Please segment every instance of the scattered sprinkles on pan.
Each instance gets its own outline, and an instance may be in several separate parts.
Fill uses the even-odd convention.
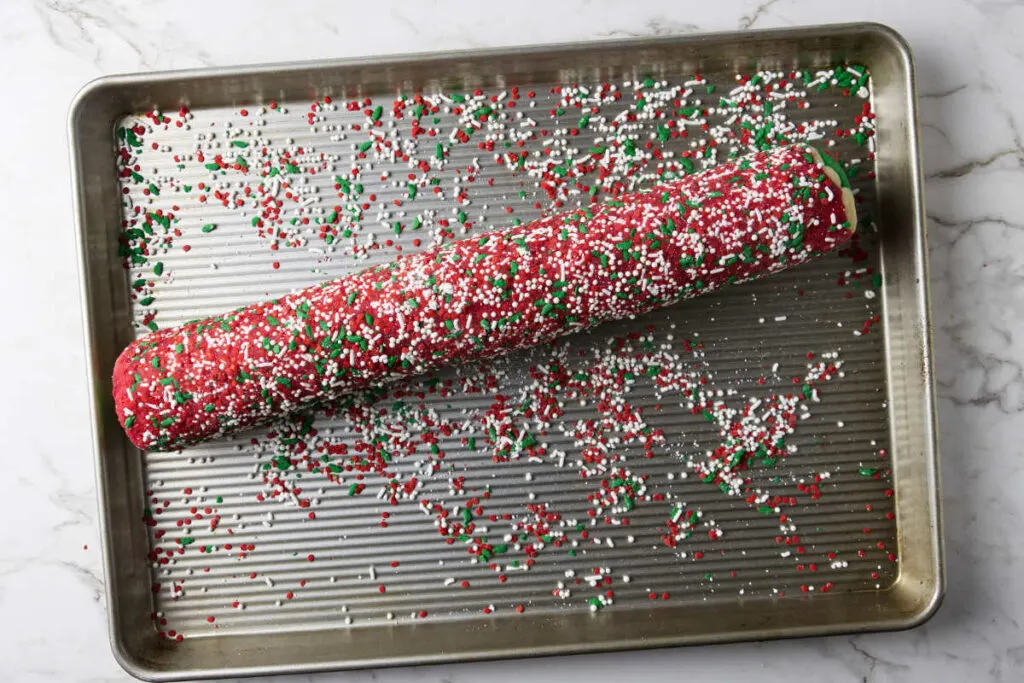
[[[726,93],[699,76],[674,84],[649,77],[639,81],[551,87],[545,94],[513,87],[503,91],[401,96],[386,106],[367,98],[340,103],[326,97],[297,112],[273,102],[237,112],[232,121],[198,123],[186,106],[172,116],[156,110],[128,119],[118,129],[118,158],[124,201],[122,253],[146,312],[137,323],[153,327],[158,313],[154,252],[193,248],[179,224],[177,197],[192,197],[213,215],[238,217],[271,250],[306,248],[320,260],[342,253],[360,260],[381,249],[400,253],[404,247],[394,237],[414,231],[413,248],[460,238],[475,230],[520,223],[516,208],[549,212],[584,206],[657,182],[670,181],[746,154],[786,144],[811,143],[827,151],[844,138],[854,140],[861,153],[842,162],[849,178],[873,178],[874,144],[874,116],[867,98],[869,77],[864,66],[849,65],[817,72],[767,72],[736,76],[734,87]],[[810,95],[824,90],[863,99],[862,111],[850,122],[805,117]],[[521,189],[494,205],[475,198],[509,175],[523,180]],[[174,149],[146,139],[177,127],[195,133],[190,149]],[[300,117],[309,124],[306,140],[269,134],[283,119]],[[418,201],[451,205],[447,211],[417,208]],[[466,167],[451,163],[454,154],[471,153]],[[216,222],[199,219],[203,233],[216,230]],[[162,166],[148,175],[147,159]],[[404,166],[404,176],[381,166]]]
[[[855,465],[836,469],[821,459],[794,467],[828,431],[815,417],[816,408],[842,396],[843,373],[857,366],[857,356],[809,342],[806,367],[779,366],[766,356],[757,384],[737,383],[698,327],[630,330],[628,326],[577,349],[572,340],[360,393],[234,439],[230,451],[251,459],[252,469],[210,482],[189,481],[188,467],[226,463],[190,451],[152,455],[153,490],[143,517],[150,528],[157,630],[174,641],[201,630],[229,628],[269,609],[286,616],[310,597],[335,590],[339,623],[436,618],[457,610],[493,616],[556,609],[613,610],[636,599],[666,604],[721,592],[750,595],[764,590],[763,578],[744,576],[744,557],[721,542],[752,534],[773,544],[781,568],[769,591],[779,597],[851,587],[866,566],[880,588],[889,584],[897,561],[886,527],[892,513],[861,503],[864,542],[855,550],[828,548],[828,529],[805,524],[834,492],[887,484],[890,473],[883,433]],[[388,287],[394,274],[375,265],[432,249],[450,259],[465,238],[487,256],[470,269],[499,314],[509,282],[537,276],[519,257],[513,277],[503,241],[483,238],[490,231],[545,218],[552,238],[575,237],[604,209],[614,215],[620,197],[752,154],[807,143],[836,154],[856,193],[872,178],[874,140],[866,70],[846,65],[817,72],[761,72],[714,84],[702,76],[410,95],[396,98],[255,104],[216,119],[201,111],[152,112],[126,120],[117,132],[124,197],[122,253],[135,301],[135,324],[153,331],[176,323],[175,287],[194,275],[176,267],[178,255],[209,253],[207,268],[231,269],[231,245],[263,244],[267,258],[246,266],[268,274],[306,273],[309,283],[370,265],[366,277]],[[878,331],[880,276],[861,244],[872,232],[869,203],[858,206],[863,233],[841,252],[835,283],[864,313],[822,323],[846,328],[852,340]],[[304,337],[299,301],[277,317],[285,295],[266,308],[253,357],[288,356]],[[338,365],[346,349],[377,348],[387,337],[364,314],[357,295],[343,338],[313,349],[317,360]],[[543,305],[531,307],[529,335],[570,328],[574,295],[544,278]],[[307,388],[256,377],[253,405],[301,402]],[[346,542],[369,532],[397,545],[369,564],[346,559]],[[223,413],[200,393],[157,382],[166,405],[196,405],[200,419]],[[629,559],[631,550],[663,555],[685,579],[648,576]],[[499,316],[449,342],[504,340],[514,325]],[[279,534],[304,527],[339,529],[327,545],[282,544]],[[434,366],[398,350],[373,361],[399,375]],[[435,576],[437,593],[425,592],[415,609],[391,607],[413,583]],[[411,539],[450,549],[439,566],[400,548]],[[793,333],[785,311],[766,314],[754,306],[748,324]],[[859,99],[863,109],[851,121],[831,117],[829,101],[839,96]],[[651,253],[639,230],[629,247],[597,250],[639,268],[628,252]],[[419,310],[400,294],[389,303],[407,319]],[[572,481],[586,481],[586,493],[567,500],[560,490]],[[282,135],[282,124],[302,119],[307,133]],[[735,501],[731,514],[711,513],[715,499]],[[170,446],[174,424],[149,427]],[[661,418],[682,411],[693,418],[683,427]],[[740,248],[727,268],[742,268],[749,258]],[[814,293],[794,284],[788,300]],[[601,256],[589,255],[585,262],[600,273]],[[449,344],[447,324],[434,340]],[[553,225],[567,211],[578,220]],[[507,471],[520,483],[510,490]]]

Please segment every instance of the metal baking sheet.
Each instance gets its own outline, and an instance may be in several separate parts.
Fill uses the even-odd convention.
[[[911,55],[901,37],[882,25],[858,24],[744,33],[113,77],[86,86],[70,114],[83,289],[112,648],[119,662],[134,676],[155,680],[293,672],[650,647],[913,627],[929,617],[940,603],[943,583],[924,232]],[[116,354],[139,333],[154,307],[161,327],[215,313],[393,258],[393,249],[379,249],[362,261],[307,248],[270,250],[254,234],[252,215],[199,203],[196,193],[180,189],[212,178],[200,163],[171,164],[168,159],[226,120],[243,127],[239,110],[275,106],[306,112],[313,101],[373,98],[386,104],[400,94],[536,90],[540,108],[552,86],[650,78],[676,83],[698,73],[721,94],[735,86],[734,75],[767,69],[812,72],[843,62],[868,66],[877,156],[854,181],[871,224],[860,229],[863,261],[835,254],[800,269],[569,339],[566,358],[607,346],[607,339],[643,332],[661,344],[672,335],[704,343],[698,362],[741,398],[792,391],[791,377],[806,372],[806,353],[839,352],[845,376],[832,378],[790,439],[796,453],[752,474],[776,493],[802,497],[791,513],[799,522],[799,542],[779,545],[780,520],[681,472],[720,440],[718,428],[667,399],[662,406],[642,377],[627,396],[667,438],[650,460],[624,448],[629,466],[648,475],[648,488],[669,500],[642,502],[622,524],[589,526],[587,496],[594,484],[547,458],[498,463],[454,438],[441,442],[451,465],[477,493],[490,486],[489,513],[521,515],[528,493],[591,531],[591,537],[540,554],[530,571],[511,571],[505,584],[487,564],[470,564],[464,543],[447,544],[415,504],[390,506],[373,495],[348,496],[346,488],[308,474],[302,485],[315,491],[312,509],[257,499],[272,452],[249,446],[250,437],[265,443],[267,429],[177,453],[141,454],[128,443],[113,415],[109,380]],[[139,205],[176,212],[186,237],[160,257],[170,276],[157,278],[155,304],[141,305],[119,251],[122,221]],[[139,185],[123,195],[115,164],[117,129],[154,110],[176,113],[183,104],[193,113],[186,126],[153,133],[139,170],[180,191],[145,197]],[[330,138],[326,126],[365,117],[337,106],[315,132],[303,116],[265,117],[264,137],[346,157],[351,141]],[[498,177],[479,201],[508,204],[523,221],[534,215],[534,188],[516,176]],[[174,523],[190,505],[220,516],[219,530],[197,521],[190,541],[165,564],[153,563],[149,552],[184,534]],[[659,542],[673,501],[701,510],[705,521],[673,550]],[[852,117],[867,99],[826,90],[809,95],[812,116]],[[425,396],[428,407],[448,419],[486,408],[494,394]],[[527,380],[526,369],[555,353],[547,348],[508,358],[502,391],[511,395]],[[580,577],[596,568],[614,577],[614,603],[596,610],[594,590]],[[577,458],[572,439],[553,429],[544,438],[549,451]],[[595,407],[570,401],[563,422],[593,418]],[[479,149],[452,146],[452,166],[470,166]],[[332,173],[307,178],[308,187],[332,197]],[[335,429],[345,442],[344,420],[320,415],[317,430]],[[847,137],[833,148],[848,157],[859,153]],[[822,495],[814,501],[798,488],[817,481]],[[854,331],[871,314],[880,319],[867,335]],[[856,281],[858,268],[870,268],[880,279]],[[405,196],[380,184],[381,202]],[[394,238],[408,250],[417,234],[408,231]],[[441,381],[472,372],[464,368],[441,373]],[[405,477],[414,466],[411,458],[394,466]],[[406,166],[384,164],[375,170],[406,173]],[[572,595],[554,596],[560,582]],[[425,486],[449,487],[444,477]],[[509,533],[493,521],[491,534]]]

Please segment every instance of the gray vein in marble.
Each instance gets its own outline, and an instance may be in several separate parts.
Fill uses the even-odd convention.
[[[928,212],[929,224],[945,238],[931,245],[937,267],[933,268],[932,282],[940,283],[945,295],[933,297],[935,325],[940,334],[936,346],[936,383],[940,396],[959,406],[992,407],[1006,415],[1021,413],[1024,407],[1019,391],[1024,369],[1015,351],[1016,318],[1012,310],[1012,302],[1024,283],[1013,263],[1002,259],[998,248],[978,256],[993,267],[990,276],[1002,284],[998,294],[985,294],[986,281],[962,260],[963,256],[998,237],[996,230],[1011,231],[1005,234],[1024,233],[1024,226],[997,215],[986,215],[969,220],[960,220],[938,214],[934,209]],[[952,348],[944,352],[942,340],[947,340]],[[970,238],[971,243],[961,248],[961,241]]]
[[[928,211],[926,217],[931,221],[941,226],[951,228],[965,229],[984,224],[994,224],[1017,230],[1024,230],[1024,224],[1012,222],[1000,217],[992,216],[985,216],[968,220],[958,220],[936,214],[932,211]]]
[[[192,49],[189,54],[204,67],[213,67],[217,65],[215,59],[204,49],[200,47]]]
[[[767,0],[767,2],[759,3],[751,14],[742,16],[737,27],[741,30],[746,30],[752,28],[761,18],[767,12],[776,4],[781,0]]]
[[[1008,156],[1016,156],[1018,167],[1024,167],[1024,150],[1017,148],[1001,150],[981,159],[968,161],[951,168],[926,174],[926,179],[938,179],[961,178],[976,170],[985,168]],[[940,132],[942,130],[936,127]]]
[[[104,591],[103,579],[97,572],[84,565],[65,559],[54,559],[47,555],[19,557],[16,561],[5,561],[0,564],[0,578],[6,577],[24,572],[34,572],[43,567],[57,567],[67,570],[80,583],[88,589],[92,600],[97,603],[103,603]]]
[[[927,129],[933,131],[937,134],[949,145],[953,142],[942,126],[933,123],[921,122],[921,130]]]
[[[828,681],[842,681],[857,680],[867,683],[877,680],[876,668],[888,669],[887,662],[881,661],[867,650],[864,645],[856,645],[853,638],[830,638],[817,643],[815,649],[820,650],[819,658],[828,661],[831,675],[822,679]]]
[[[1012,133],[1012,137],[1014,148],[1018,154],[1024,156],[1024,142],[1017,124],[1016,116],[1018,112],[1014,109],[1007,108],[1006,103],[1001,97],[994,96],[998,94],[987,83],[982,87],[989,95],[994,102],[995,109],[1004,117]]]
[[[53,525],[52,530],[56,531],[66,527],[78,525],[92,526],[95,515],[95,500],[93,492],[90,487],[86,486],[82,492],[70,488],[60,468],[56,466],[49,454],[43,450],[35,454],[35,460],[46,468],[51,482],[55,482],[57,486],[51,486],[47,498],[55,507],[69,514],[70,518]]]
[[[988,407],[993,408],[1006,415],[1020,414],[1024,406],[1010,404],[1007,398],[1006,386],[1021,379],[1024,373],[1020,364],[993,358],[977,351],[973,344],[966,339],[966,334],[973,331],[967,324],[943,325],[943,330],[948,334],[965,360],[969,361],[984,374],[983,386],[976,389],[972,395],[963,395],[958,378],[951,381],[936,378],[936,384],[940,396],[958,406]],[[1004,330],[991,330],[1006,341],[1010,341],[1009,333]],[[986,388],[993,383],[998,386],[994,389]]]
[[[101,67],[105,55],[101,39],[93,35],[94,32],[100,33],[107,32],[115,36],[136,54],[141,65],[148,69],[153,68],[142,50],[125,32],[120,31],[105,18],[84,8],[83,3],[66,2],[61,0],[40,0],[35,3],[36,12],[53,44],[64,50],[78,54],[77,46],[88,46],[92,51],[91,61],[96,67]],[[58,21],[62,18],[70,22],[77,30],[77,42],[72,35],[64,35],[58,25]]]
[[[595,34],[599,37],[644,37],[694,33],[701,30],[700,26],[696,24],[653,18],[645,21],[643,30],[621,29],[616,29],[608,31],[602,31]]]
[[[414,36],[419,36],[420,32],[416,24],[405,15],[392,9],[390,13],[390,16],[395,22],[405,26],[409,29],[410,34]]]
[[[858,638],[854,637],[849,640],[850,647],[857,653],[867,660],[872,671],[879,665],[896,669],[909,669],[909,665],[894,662],[872,653],[863,646],[858,643]]]
[[[67,560],[59,560],[56,564],[68,570],[84,585],[91,591],[93,601],[99,603],[103,602],[104,592],[104,586],[102,577],[87,567]]]
[[[327,30],[330,33],[334,35],[340,35],[340,29],[337,24],[334,23],[325,19],[319,23],[320,28]]]
[[[963,84],[941,91],[933,93],[918,93],[918,99],[940,99],[948,97],[967,89],[970,84]]]

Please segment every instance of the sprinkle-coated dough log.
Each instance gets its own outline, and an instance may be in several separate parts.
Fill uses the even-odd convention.
[[[857,225],[849,185],[835,162],[804,146],[785,146],[610,201],[427,250],[273,300],[144,336],[127,347],[115,363],[113,389],[117,416],[134,444],[149,451],[174,449],[271,420],[286,413],[311,408],[341,394],[394,378],[418,374],[451,363],[492,356],[543,342],[614,319],[628,317],[796,265],[846,243]]]

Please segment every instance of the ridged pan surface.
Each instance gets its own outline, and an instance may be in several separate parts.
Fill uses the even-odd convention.
[[[152,678],[288,671],[684,643],[907,626],[925,616],[941,592],[923,273],[909,63],[897,39],[880,27],[856,27],[608,45],[344,65],[304,65],[254,72],[135,77],[102,85],[117,95],[106,136],[72,119],[78,153],[107,144],[106,159],[78,159],[85,247],[99,254],[87,275],[100,426],[101,485],[107,517],[108,578],[115,593],[114,648],[131,672]],[[451,239],[477,237],[489,230],[604,198],[613,181],[642,188],[659,165],[690,170],[785,139],[810,142],[833,154],[850,170],[862,220],[854,246],[782,274],[485,363],[471,363],[344,400],[333,408],[178,452],[141,454],[129,447],[108,413],[109,370],[118,349],[134,336],[273,297]],[[109,175],[89,187],[88,170]],[[78,110],[101,109],[85,95]],[[103,225],[117,211],[121,226]]]

